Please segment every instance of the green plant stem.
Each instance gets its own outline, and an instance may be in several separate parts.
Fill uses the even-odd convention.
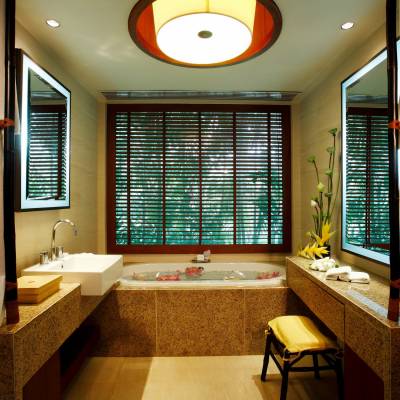
[[[328,164],[329,172],[327,182],[327,189],[322,192],[319,192],[317,203],[318,207],[316,207],[316,215],[313,215],[315,234],[321,237],[322,235],[322,229],[323,225],[327,223],[331,223],[332,214],[334,210],[338,196],[340,180],[340,170],[339,172],[337,185],[335,194],[333,197],[334,176],[334,172],[336,157],[336,135],[332,135],[333,137],[333,151],[330,147],[329,151],[330,155]],[[320,182],[320,176],[315,158],[312,162],[314,166],[317,182],[318,186]],[[324,203],[324,195],[327,194],[327,201],[328,202]],[[326,213],[323,212],[326,206]]]
[[[313,160],[313,164],[316,172],[317,184],[318,185],[320,181],[319,178],[319,174],[316,162],[314,161]]]
[[[336,136],[337,135],[333,136],[333,149],[334,149],[332,161],[332,166],[331,168],[332,174],[330,177],[331,184],[330,193],[334,192],[333,191],[333,175],[335,166],[336,152]],[[331,198],[329,198],[328,210],[327,215],[327,220],[326,222],[330,223],[331,221],[331,217],[333,212],[337,197],[339,184],[338,184],[335,196],[334,202],[331,209]]]
[[[330,154],[329,163],[329,171],[332,171],[332,175],[329,175],[328,178],[328,194],[331,191],[332,187],[332,179],[333,171],[332,167],[333,169],[332,160],[332,154]]]
[[[324,205],[323,200],[323,194],[319,192],[319,196],[318,207],[319,205],[318,220],[317,229],[316,231],[320,236],[321,222],[322,224],[323,214]],[[315,161],[313,163],[315,169],[317,181],[317,186],[320,182],[320,179],[317,165]]]
[[[319,199],[317,203],[318,203],[319,211],[317,211],[317,221],[315,229],[316,229],[316,232],[319,232],[321,223],[321,213],[323,209],[323,199],[321,193],[319,195]],[[314,159],[313,164],[315,169],[317,184],[317,186],[320,182],[318,168],[316,163]]]
[[[322,237],[321,236],[323,220],[323,214],[324,206],[323,197],[323,193],[320,193],[319,196],[320,205],[319,218],[320,222],[319,220],[318,232],[318,236]]]
[[[335,134],[333,142],[334,154],[332,165],[332,175],[331,180],[332,178],[332,185],[331,183],[332,188],[331,189],[331,193],[333,190],[333,172],[335,167],[336,151],[336,136]],[[334,208],[334,205],[330,211],[329,216],[329,221],[331,220],[331,216]],[[336,199],[338,191],[338,189],[336,192],[335,199],[334,203],[336,203]]]
[[[317,215],[313,215],[314,224],[314,228],[316,232],[317,230],[317,225],[318,221],[317,223],[318,219],[318,213]]]
[[[336,191],[332,207],[332,213],[335,207],[338,195],[340,184],[341,176],[341,172],[339,169]]]

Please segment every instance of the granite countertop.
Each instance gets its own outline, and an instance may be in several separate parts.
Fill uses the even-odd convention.
[[[377,275],[369,273],[370,277],[370,284],[351,283],[342,281],[324,280],[325,273],[312,270],[309,267],[313,261],[298,257],[289,257],[288,259],[302,270],[313,281],[336,298],[343,303],[350,303],[358,306],[373,317],[377,319],[390,328],[400,328],[400,320],[396,322],[387,319],[387,313],[389,294],[389,281]],[[353,271],[362,271],[362,269],[351,266]]]
[[[17,324],[7,325],[0,327],[0,335],[9,334],[14,334],[22,329],[36,318],[45,312],[62,299],[74,291],[79,290],[80,284],[78,283],[60,283],[60,290],[50,296],[39,304],[20,304],[19,306],[20,320]]]

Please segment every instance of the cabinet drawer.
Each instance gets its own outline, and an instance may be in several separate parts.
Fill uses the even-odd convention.
[[[288,285],[316,316],[340,339],[344,341],[344,305],[322,289],[296,269],[298,268],[288,262],[287,269],[287,277]]]

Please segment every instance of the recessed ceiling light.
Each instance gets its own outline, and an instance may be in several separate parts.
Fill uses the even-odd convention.
[[[345,22],[347,23],[343,23],[341,26],[341,29],[344,30],[348,30],[352,28],[353,28],[354,24],[353,22]]]
[[[52,28],[56,28],[60,27],[60,23],[56,20],[52,19],[48,19],[47,21],[46,19],[46,24]]]

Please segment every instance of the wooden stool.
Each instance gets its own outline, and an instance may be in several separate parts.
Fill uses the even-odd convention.
[[[278,368],[282,376],[282,380],[280,400],[285,400],[287,395],[289,371],[296,372],[302,372],[313,371],[316,379],[320,379],[319,371],[326,370],[336,370],[339,399],[343,400],[344,396],[343,391],[342,353],[334,342],[322,334],[315,325],[309,318],[301,316],[283,316],[274,319],[268,323],[268,328],[266,334],[266,345],[262,371],[261,376],[261,380],[265,382],[269,360],[269,356],[271,356]],[[304,357],[309,355],[313,357],[313,367],[292,367]],[[283,365],[279,363],[275,355],[272,351],[272,343],[282,359]],[[318,361],[318,355],[322,356],[328,365],[324,366],[319,366]]]

